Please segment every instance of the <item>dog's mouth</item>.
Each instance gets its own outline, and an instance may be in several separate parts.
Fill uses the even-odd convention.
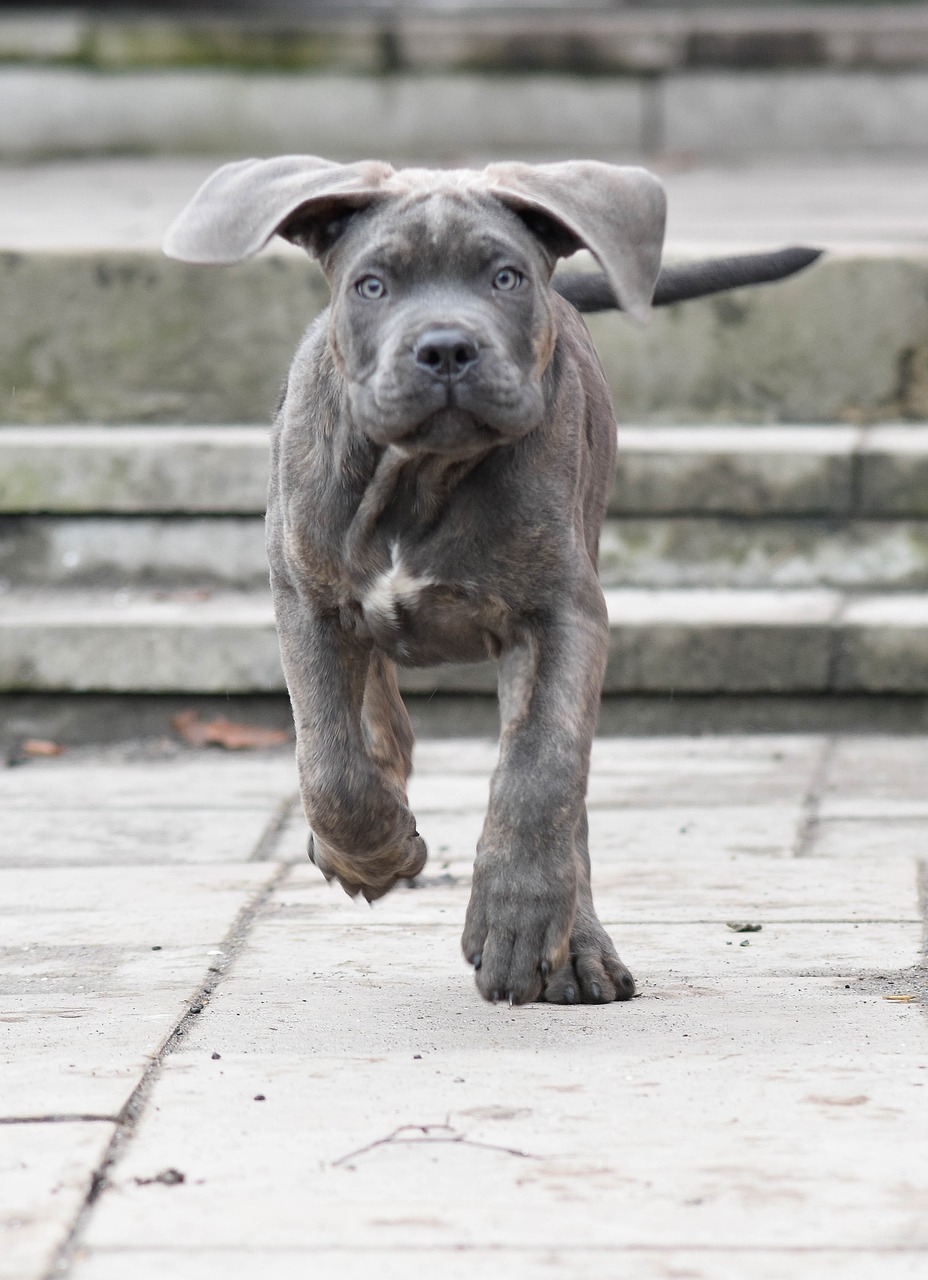
[[[504,443],[504,436],[486,422],[459,408],[447,406],[427,416],[410,431],[395,440],[396,447],[410,452],[437,453],[452,457],[465,457],[480,453]]]

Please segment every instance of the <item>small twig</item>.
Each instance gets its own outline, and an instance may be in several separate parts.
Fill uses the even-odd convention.
[[[331,1162],[330,1167],[335,1167],[346,1164],[352,1160],[377,1148],[389,1145],[460,1144],[500,1152],[521,1158],[540,1159],[540,1157],[519,1149],[478,1141],[457,1132],[448,1124],[427,1124],[425,1125],[404,1125],[399,1127],[385,1137],[378,1139]],[[404,1138],[400,1136],[408,1131],[423,1135],[419,1137]],[[444,1136],[432,1137],[432,1132],[439,1130],[447,1131]]]

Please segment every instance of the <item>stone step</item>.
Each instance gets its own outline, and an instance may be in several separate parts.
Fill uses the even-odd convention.
[[[0,384],[9,391],[0,398],[0,423],[231,423],[269,421],[298,338],[328,296],[321,273],[298,253],[271,252],[230,269],[197,267],[167,260],[155,252],[101,251],[82,252],[0,252]],[[769,287],[741,290],[656,311],[648,328],[637,329],[616,313],[590,316],[590,326],[610,382],[619,418],[645,422],[882,422],[928,418],[928,255],[916,249],[835,253],[797,276]]]
[[[600,577],[605,586],[665,587],[806,588],[821,586],[852,590],[921,590],[928,588],[928,520],[823,520],[818,518],[668,517],[608,518],[600,542]],[[238,590],[264,586],[268,578],[261,516],[0,517],[0,583],[55,587],[120,585],[135,588]]]
[[[916,590],[928,586],[928,427],[636,427],[623,425],[611,512],[601,543],[601,576],[605,586],[664,587],[809,588],[821,586],[852,590]],[[267,584],[263,520],[269,430],[253,426],[219,427],[8,428],[0,431],[0,579],[14,585],[99,586],[241,590]]]
[[[928,91],[922,72],[928,61],[928,23],[923,6],[766,6],[741,10],[684,5],[670,11],[528,12],[521,6],[423,14],[378,6],[374,12],[271,14],[262,17],[66,14],[29,18],[20,13],[0,18],[0,155],[28,158],[107,152],[301,152],[312,137],[315,152],[350,157],[377,153],[431,159],[447,155],[450,137],[457,149],[598,154],[695,151],[710,155],[755,155],[770,152],[925,150]]]
[[[832,591],[652,591],[607,590],[611,629],[610,659],[604,690],[609,694],[923,694],[928,692],[928,599],[922,594],[852,596]],[[257,592],[168,599],[112,590],[78,593],[6,592],[0,614],[0,691],[7,693],[126,693],[255,694],[283,690],[269,594]],[[493,666],[485,664],[403,672],[403,688],[409,692],[492,692],[496,685]]]
[[[851,520],[735,518],[667,517],[607,520],[600,540],[600,578],[605,586],[731,588],[812,588],[821,586],[851,591],[928,589],[928,520]]]
[[[900,424],[855,428],[842,425],[788,426],[726,425],[644,426],[622,423],[618,427],[618,463],[610,513],[627,517],[698,516],[908,519],[928,517],[928,425]],[[269,428],[253,425],[151,427],[142,425],[102,427],[74,426],[0,428],[0,515],[264,515]]]

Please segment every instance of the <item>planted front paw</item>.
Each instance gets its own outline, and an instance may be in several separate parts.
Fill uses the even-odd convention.
[[[487,1000],[523,1004],[539,999],[548,976],[560,969],[568,960],[570,931],[575,908],[576,892],[571,880],[544,881],[540,876],[518,877],[511,884],[498,868],[484,868],[475,870],[474,886],[467,912],[462,943],[465,956],[474,967],[478,990]]]
[[[629,1000],[635,995],[635,983],[632,975],[620,959],[610,938],[592,911],[588,909],[579,911],[570,937],[569,955],[564,964],[552,973],[545,984],[541,997],[545,1001],[565,1004],[588,1003],[607,1003],[617,1000]]]
[[[308,846],[308,855],[328,880],[335,879],[352,898],[361,893],[369,903],[383,896],[400,881],[411,879],[420,873],[427,861],[427,846],[416,830],[411,835],[401,838],[383,849],[348,853],[336,849],[311,831]]]

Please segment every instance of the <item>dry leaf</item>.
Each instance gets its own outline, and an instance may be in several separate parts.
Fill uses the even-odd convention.
[[[22,755],[34,757],[52,757],[64,754],[65,748],[53,741],[37,739],[28,739],[22,743],[21,749]]]
[[[259,726],[235,723],[222,716],[207,722],[201,721],[195,709],[178,713],[172,720],[172,727],[185,742],[194,747],[216,745],[231,750],[271,747],[285,743],[291,739],[288,731]]]
[[[909,1003],[914,1002],[916,998],[914,995],[908,994],[892,994],[881,997],[885,1000],[890,1002]]]

